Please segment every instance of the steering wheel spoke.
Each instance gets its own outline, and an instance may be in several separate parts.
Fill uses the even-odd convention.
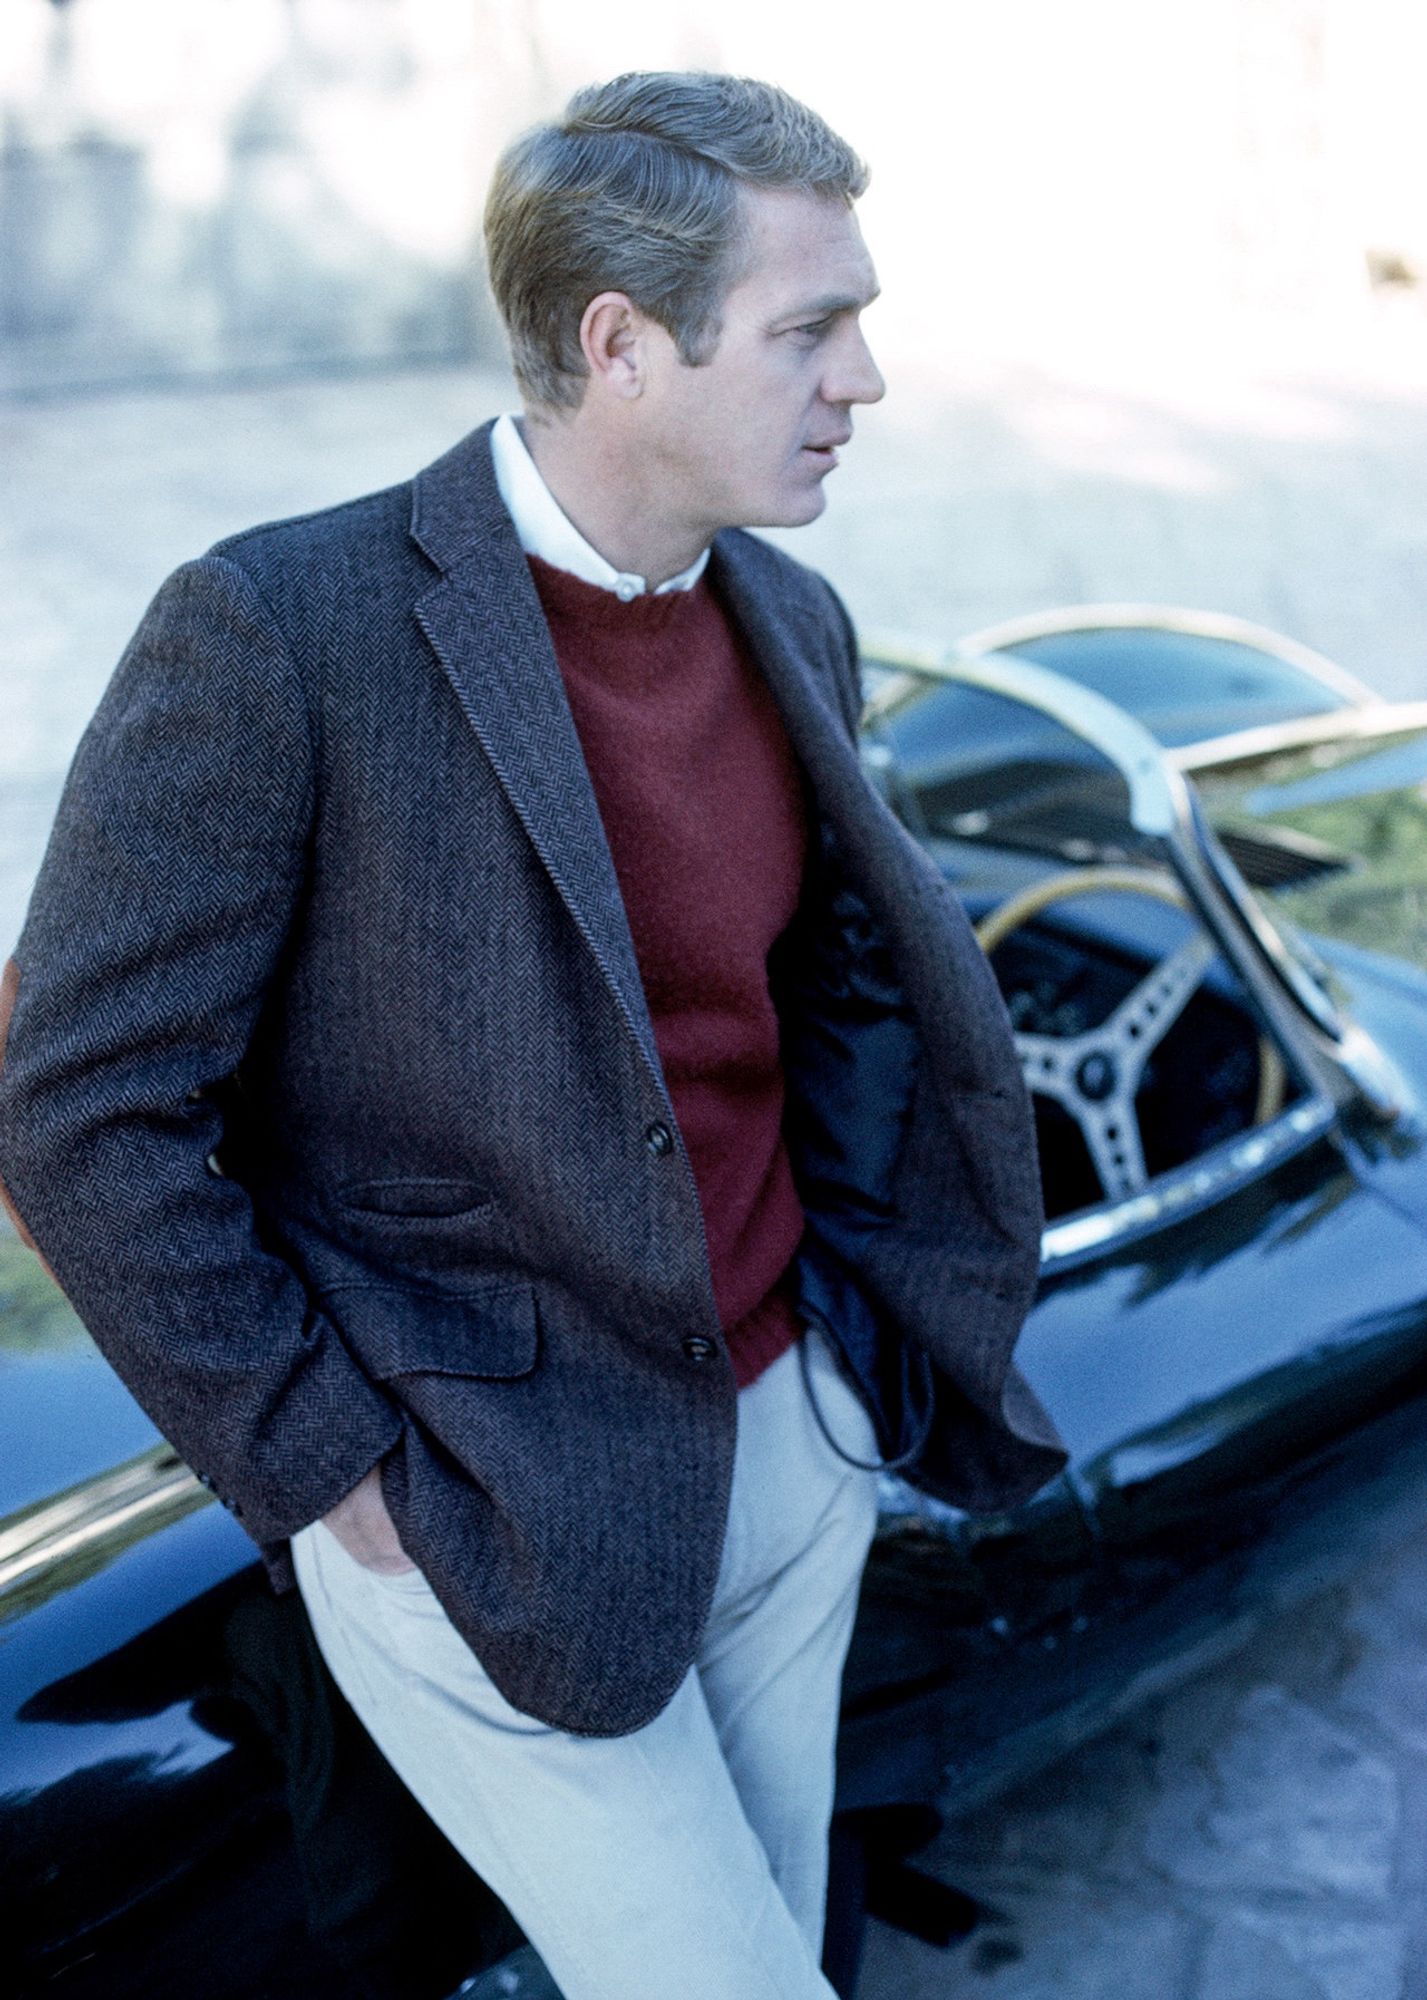
[[[1027,1091],[1052,1096],[1072,1109],[1076,1094],[1074,1081],[1075,1059],[1081,1048],[1081,1039],[1016,1032],[1014,1041]]]
[[[1145,1188],[1148,1179],[1132,1092],[1120,1091],[1103,1102],[1077,1106],[1077,1119],[1107,1199],[1123,1199]]]
[[[1113,1055],[1131,1097],[1145,1065],[1145,1061],[1177,1019],[1215,956],[1215,948],[1203,931],[1196,931],[1138,984],[1104,1024],[1097,1037],[1102,1047]]]

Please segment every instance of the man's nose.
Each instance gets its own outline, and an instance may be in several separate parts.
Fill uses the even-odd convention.
[[[849,331],[849,337],[843,345],[823,390],[825,400],[832,403],[865,404],[880,401],[885,393],[885,382],[873,358],[865,336],[859,326],[854,325]]]

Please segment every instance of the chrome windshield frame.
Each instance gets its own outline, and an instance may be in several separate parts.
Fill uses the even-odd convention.
[[[1383,699],[1370,687],[1325,655],[1268,627],[1233,615],[1170,606],[1112,602],[1068,607],[1023,615],[982,629],[957,641],[956,650],[964,656],[1006,651],[1044,638],[1101,630],[1139,629],[1235,643],[1277,659],[1341,697],[1348,708],[1380,706]]]
[[[1348,708],[1277,724],[1266,725],[1167,749],[1166,754],[1179,769],[1191,775],[1199,771],[1218,770],[1270,756],[1337,742],[1370,743],[1373,739],[1427,729],[1427,700],[1408,702],[1378,701],[1370,707]]]

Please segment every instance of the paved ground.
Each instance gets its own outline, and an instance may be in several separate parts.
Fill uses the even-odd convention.
[[[904,371],[895,401],[865,416],[826,519],[791,544],[835,576],[864,626],[951,637],[1013,613],[1067,601],[1137,599],[1211,607],[1263,620],[1327,651],[1390,695],[1427,696],[1427,366],[1413,344],[1386,351],[1252,361],[1221,347],[1136,368],[1113,356],[1075,375],[960,355],[952,372]],[[933,1863],[996,1913],[965,1945],[943,1955],[881,1930],[872,1939],[862,2000],[1415,2000],[1427,1995],[1427,1546],[1396,1552],[1346,1592],[1317,1600],[1256,1647],[945,1836]],[[0,413],[0,448],[13,496],[0,539],[0,940],[14,936],[66,760],[122,643],[163,571],[232,527],[320,504],[402,476],[509,397],[501,378],[453,370],[332,382],[31,404]]]
[[[1352,1590],[1323,1596],[1241,1655],[1082,1751],[995,1807],[947,1830],[933,1858],[935,1869],[996,1913],[964,1944],[942,1954],[880,1929],[874,1933],[859,2000],[1313,2000],[1422,2000],[1427,1980],[1427,1547],[1410,1547],[1365,1575]]]

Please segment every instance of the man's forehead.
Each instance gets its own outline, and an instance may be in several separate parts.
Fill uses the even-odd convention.
[[[858,311],[871,304],[881,293],[868,258],[866,265],[866,282],[807,296],[799,296],[786,310],[798,317],[819,318],[828,317],[841,312]]]
[[[795,190],[744,189],[740,192],[747,253],[742,273],[733,289],[757,300],[762,310],[820,317],[832,312],[860,309],[878,295],[876,273],[852,209],[839,199]]]

